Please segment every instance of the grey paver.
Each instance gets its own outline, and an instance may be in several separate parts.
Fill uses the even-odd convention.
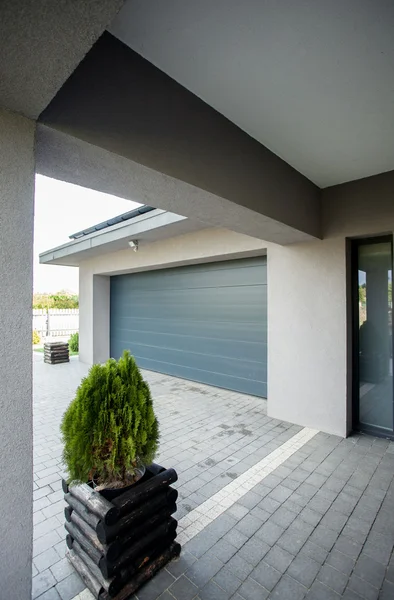
[[[238,549],[242,547],[248,540],[249,538],[250,537],[240,531],[236,528],[234,528],[227,532],[222,538],[225,542],[230,544]]]
[[[255,507],[259,502],[261,502],[262,498],[261,496],[252,491],[250,492],[249,492],[239,500],[239,504],[246,508],[251,509]]]
[[[34,599],[38,597],[51,588],[57,583],[53,575],[49,569],[43,571],[37,575],[32,579],[32,598]]]
[[[199,560],[194,563],[186,572],[187,578],[191,580],[198,587],[202,587],[223,567],[223,563],[213,555],[207,554]],[[236,558],[234,557],[227,563],[229,564]]]
[[[168,571],[176,578],[183,574],[190,566],[195,563],[197,559],[191,554],[184,550],[183,550],[179,558],[176,559],[167,564],[166,569]]]
[[[46,496],[46,494],[33,502],[33,513],[42,509],[50,505],[50,502]],[[43,486],[43,489],[46,489],[46,486]]]
[[[392,600],[394,597],[394,583],[391,582],[387,580],[383,584],[381,592],[379,596],[379,600]]]
[[[338,539],[335,545],[335,549],[349,556],[356,560],[361,551],[362,544],[356,542],[345,536],[341,535]]]
[[[379,562],[383,564],[388,564],[393,546],[393,537],[373,532],[368,537],[363,548],[363,552],[370,556]]]
[[[201,557],[213,546],[214,546],[220,536],[216,536],[210,535],[207,532],[203,531],[186,544],[187,551],[197,558]]]
[[[271,546],[274,545],[277,540],[282,536],[285,530],[283,527],[281,527],[272,521],[269,521],[262,525],[262,527],[255,534],[265,542]]]
[[[236,528],[242,533],[248,537],[252,536],[260,529],[262,525],[262,521],[261,521],[256,517],[251,514],[248,514],[240,521],[236,524]]]
[[[255,536],[254,536],[245,543],[239,551],[238,555],[245,559],[248,563],[255,567],[257,566],[270,550],[270,546],[262,540]]]
[[[33,525],[34,527],[43,521],[47,519],[41,510],[37,510],[37,511],[33,513]]]
[[[211,548],[211,552],[220,560],[225,563],[237,552],[237,548],[233,546],[229,543],[221,539]]]
[[[272,515],[271,520],[278,525],[284,529],[285,529],[293,522],[297,515],[292,511],[288,510],[282,506]]]
[[[252,572],[251,577],[259,583],[269,591],[273,589],[281,578],[282,573],[278,571],[270,565],[262,561]]]
[[[346,524],[348,519],[346,515],[332,509],[329,509],[323,517],[321,521],[321,525],[325,526],[334,531],[339,532],[343,529]]]
[[[300,583],[289,576],[285,574],[274,589],[269,598],[280,600],[303,600],[306,595],[308,590]]]
[[[59,556],[55,549],[52,547],[40,554],[34,557],[33,561],[36,568],[39,572],[43,571],[49,567],[50,567],[59,561]]]
[[[70,574],[73,572],[73,568],[70,563],[65,557],[52,565],[50,569],[55,578],[57,582],[59,582],[66,578]]]
[[[328,551],[333,547],[338,538],[338,533],[320,524],[315,528],[315,529],[311,535],[310,540],[323,548]]]
[[[168,588],[172,585],[175,580],[173,576],[166,570],[163,570],[158,573],[156,577],[150,580],[140,588],[136,594],[136,598],[139,600],[155,600]],[[181,576],[181,581],[184,576]]]
[[[348,586],[350,590],[358,594],[362,598],[369,600],[378,600],[379,596],[379,589],[374,587],[364,580],[358,577],[357,575],[353,574],[350,578]]]
[[[343,595],[341,596],[342,600],[360,600],[360,596],[354,592],[349,588],[346,588],[346,589]]]
[[[366,581],[375,587],[379,589],[384,579],[386,570],[385,566],[365,554],[361,554],[358,560],[354,569],[355,575]]]
[[[33,541],[33,557],[37,556],[46,550],[52,547],[62,540],[57,532],[53,530],[48,533],[44,535]]]
[[[310,590],[306,596],[307,600],[340,600],[340,595],[333,590],[329,588],[319,581],[315,581]]]
[[[196,596],[198,592],[198,587],[189,579],[183,575],[168,587],[170,593],[178,600],[190,600]],[[143,595],[140,599],[143,600]]]
[[[236,576],[236,577],[242,581],[245,581],[250,574],[253,569],[253,566],[237,553],[226,565]]]
[[[266,497],[258,504],[258,507],[271,514],[275,512],[280,506],[280,502],[272,498]]]
[[[334,549],[330,553],[327,559],[327,564],[330,565],[345,575],[349,576],[353,569],[355,565],[355,560],[339,551]]]
[[[301,518],[306,522],[314,526],[318,525],[322,518],[322,515],[319,513],[310,508],[311,507],[305,506],[307,507],[303,508],[300,514]]]
[[[342,530],[342,534],[348,537],[356,542],[358,542],[362,544],[364,543],[367,537],[368,533],[359,528],[352,527],[351,525],[347,524]]]
[[[282,503],[288,499],[291,496],[292,492],[291,490],[287,488],[282,485],[278,485],[277,487],[272,490],[268,497],[278,501],[278,502]]]
[[[60,582],[56,586],[56,590],[60,596],[62,600],[71,600],[80,592],[85,589],[85,585],[79,576],[74,572],[73,572]]]
[[[249,513],[249,509],[244,506],[237,503],[228,509],[229,513],[233,516],[238,519],[242,519],[243,517]]]
[[[278,572],[284,573],[293,560],[293,556],[288,552],[282,548],[278,546],[274,546],[266,555],[263,561],[275,568]]]
[[[226,565],[213,577],[213,581],[219,585],[219,586],[230,594],[234,594],[239,587],[241,586],[242,582]]]
[[[321,564],[325,562],[328,554],[327,550],[316,544],[309,539],[300,550],[300,554],[305,554]]]
[[[265,600],[269,595],[269,591],[267,590],[256,581],[251,578],[245,581],[239,589],[239,594],[243,599],[248,600]]]
[[[321,567],[322,566],[307,555],[299,554],[293,561],[290,565],[288,569],[287,573],[292,577],[308,588],[311,586],[317,575]]]
[[[35,525],[34,530],[34,539],[36,540],[44,535],[49,533],[55,530],[59,527],[59,521],[54,517],[49,518],[45,518],[39,523]]]
[[[45,486],[41,488],[39,488],[33,491],[33,501],[39,500],[41,498],[46,496],[52,492],[52,490],[49,486]]]
[[[211,579],[199,592],[199,596],[200,600],[229,600],[230,594],[220,587],[213,581]],[[179,596],[179,600],[183,600],[184,596]]]
[[[38,600],[61,600],[61,599],[58,593],[54,587],[52,587],[38,598]]]
[[[339,594],[342,594],[347,584],[348,580],[347,576],[330,565],[325,564],[321,569],[318,574],[317,579],[328,587],[332,589]]]
[[[295,532],[288,529],[279,539],[277,543],[280,547],[284,549],[288,552],[295,556],[298,554],[305,542],[309,534],[308,532]]]
[[[332,504],[332,502],[321,494],[318,493],[313,497],[309,500],[308,507],[317,512],[318,512],[322,515],[323,515],[328,511]]]

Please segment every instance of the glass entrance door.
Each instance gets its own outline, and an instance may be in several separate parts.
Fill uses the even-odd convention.
[[[361,240],[354,243],[353,278],[354,334],[355,345],[354,380],[354,428],[360,430],[392,437],[394,424],[393,407],[393,391],[392,284],[393,247],[392,238],[376,238],[372,240]]]

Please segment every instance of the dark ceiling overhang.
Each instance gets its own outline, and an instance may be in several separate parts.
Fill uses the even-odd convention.
[[[320,190],[310,181],[211,107],[106,31],[92,48],[41,115],[38,121],[52,128],[214,194],[314,237],[320,237]],[[155,205],[160,207],[160,198]]]

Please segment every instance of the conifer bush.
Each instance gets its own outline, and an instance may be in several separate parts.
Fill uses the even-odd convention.
[[[74,352],[78,352],[79,350],[79,333],[77,332],[73,334],[72,334],[69,339],[69,347],[70,351]]]
[[[126,350],[120,360],[110,359],[104,365],[94,364],[88,374],[82,381],[73,400],[64,415],[61,425],[61,429],[64,445],[63,459],[69,474],[69,481],[73,483],[84,483],[94,479],[100,486],[115,487],[130,484],[130,478],[140,463],[147,465],[153,461],[158,447],[159,429],[148,384],[144,380],[134,359]]]

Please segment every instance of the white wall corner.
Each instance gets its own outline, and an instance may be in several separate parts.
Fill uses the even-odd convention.
[[[273,245],[269,248],[268,257],[268,415],[276,418],[345,437],[347,433],[347,318],[346,291],[346,251],[344,238],[284,247]]]
[[[81,264],[79,272],[79,303],[80,319],[79,342],[79,360],[84,363],[90,365],[104,362],[109,358],[110,352],[110,277],[103,275],[94,275],[88,264]]]
[[[93,359],[93,363],[102,363],[108,360],[110,356],[110,277],[103,275],[93,275]]]

